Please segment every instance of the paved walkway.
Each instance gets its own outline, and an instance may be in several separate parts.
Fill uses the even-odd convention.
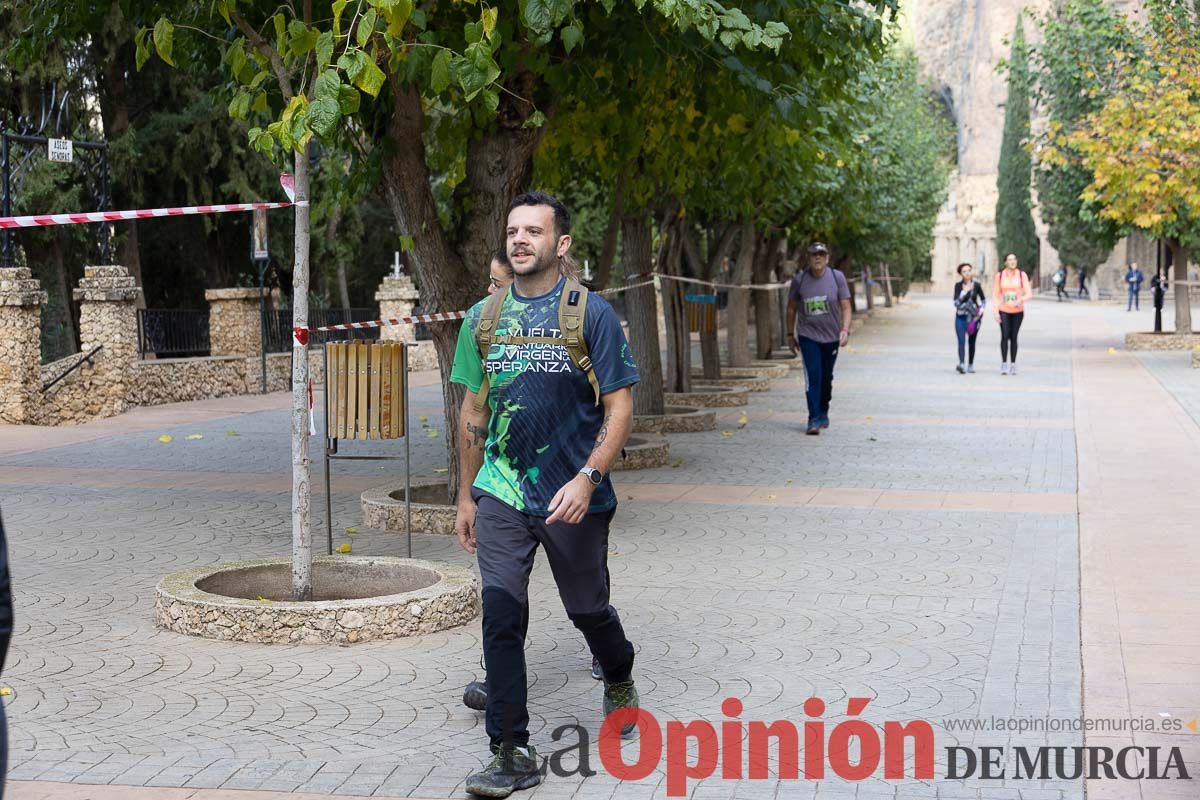
[[[844,719],[849,696],[873,698],[861,716],[871,721],[929,719],[937,734],[937,774],[945,773],[946,746],[1082,745],[1083,734],[960,729],[995,717],[1196,716],[1200,634],[1194,624],[1197,504],[1182,482],[1200,468],[1200,375],[1187,368],[1187,355],[1108,353],[1128,319],[1113,307],[1036,303],[1024,328],[1020,377],[998,375],[994,325],[984,330],[977,375],[954,373],[952,325],[943,304],[929,300],[878,315],[842,354],[835,384],[834,427],[818,438],[803,436],[803,395],[797,372],[752,399],[743,428],[737,410],[723,413],[719,432],[671,436],[672,466],[618,476],[621,500],[610,556],[615,600],[639,648],[637,675],[645,706],[661,720],[722,719],[721,700],[736,696],[746,704],[742,719],[805,721],[802,702],[814,694],[825,700],[827,729]],[[478,674],[478,624],[414,640],[340,648],[222,644],[156,631],[152,621],[153,585],[166,572],[224,560],[286,554],[290,532],[286,395],[136,411],[118,420],[47,432],[0,428],[0,484],[14,567],[18,627],[7,672],[14,798],[269,798],[267,791],[326,796],[453,797],[487,754],[480,718],[458,702],[462,686]],[[588,676],[586,647],[564,615],[542,561],[533,573],[529,658],[533,739],[545,748],[555,727],[576,723],[598,731],[600,690]],[[694,798],[1081,798],[1083,781],[722,781],[695,783]],[[354,554],[402,554],[401,537],[361,527],[357,493],[389,481],[385,469],[363,462],[340,465],[334,485],[338,529],[358,524]],[[532,800],[648,800],[666,795],[661,769],[640,782],[556,777],[528,795]],[[425,429],[412,439],[416,479],[437,479],[444,466],[439,388],[426,384],[412,396]],[[1196,797],[1193,782],[1103,782],[1088,789],[1100,797]],[[415,556],[461,564],[471,562],[448,537],[415,536]],[[1200,763],[1189,731],[1177,736],[1194,775]]]

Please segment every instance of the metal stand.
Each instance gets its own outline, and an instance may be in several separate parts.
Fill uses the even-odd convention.
[[[411,493],[411,464],[410,460],[411,416],[409,412],[408,344],[401,341],[402,349],[402,358],[401,369],[404,376],[402,402],[404,409],[404,456],[372,456],[339,454],[338,449],[338,439],[330,437],[329,429],[330,375],[328,349],[325,350],[325,404],[324,415],[325,436],[324,471],[327,538],[327,553],[333,555],[330,461],[336,460],[381,461],[404,461],[405,489],[405,525],[407,557],[412,558]]]

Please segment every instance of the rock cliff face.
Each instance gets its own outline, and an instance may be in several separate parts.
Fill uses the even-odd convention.
[[[957,264],[966,261],[993,274],[996,268],[995,227],[996,183],[1008,78],[996,67],[1010,52],[1009,42],[1021,9],[1042,14],[1053,6],[1054,0],[909,0],[906,10],[921,67],[954,113],[958,135],[958,170],[952,179],[949,200],[939,216],[933,260],[934,291],[949,291]],[[1045,240],[1044,227],[1038,222],[1043,241],[1038,272],[1048,274],[1058,267],[1057,255]],[[1112,5],[1125,14],[1141,14],[1141,0],[1112,0]],[[1026,34],[1035,38],[1036,27],[1027,20]]]

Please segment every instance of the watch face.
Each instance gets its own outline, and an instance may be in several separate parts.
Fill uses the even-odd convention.
[[[591,469],[586,473],[588,478],[593,484],[598,486],[603,481],[603,475],[599,470]]]

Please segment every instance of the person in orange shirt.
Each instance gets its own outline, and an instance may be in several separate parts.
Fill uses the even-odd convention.
[[[1025,303],[1033,297],[1028,276],[1018,268],[1017,256],[1011,253],[1006,256],[1004,269],[996,275],[993,296],[994,301],[993,316],[999,324],[1001,332],[1002,375],[1017,375],[1016,364],[1018,345],[1018,335],[1024,317]]]

